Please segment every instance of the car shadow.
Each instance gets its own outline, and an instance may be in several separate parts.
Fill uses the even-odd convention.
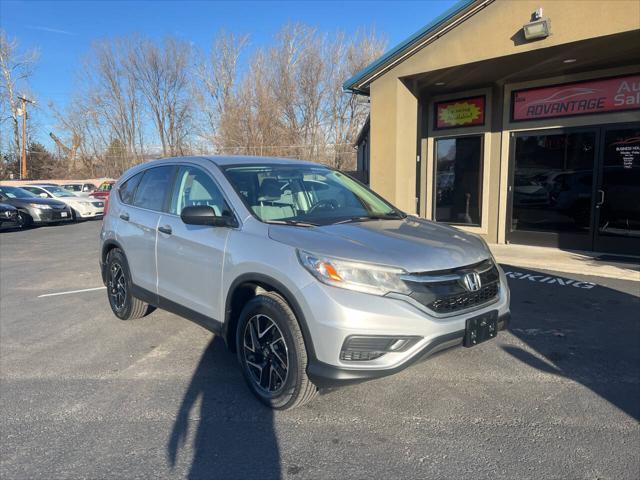
[[[502,265],[509,279],[512,319],[509,329],[511,333],[527,345],[534,353],[517,346],[503,346],[504,351],[526,364],[545,373],[563,377],[583,385],[636,420],[640,419],[640,319],[640,284],[634,282],[633,286],[625,289],[633,293],[583,281],[579,276],[561,277],[545,272],[506,265]]]
[[[179,407],[167,445],[167,458],[171,468],[176,467],[181,450],[194,452],[187,477],[191,479],[242,478],[276,479],[281,477],[279,451],[273,424],[273,412],[253,397],[246,386],[234,355],[228,351],[222,339],[214,337],[204,352],[193,375]],[[189,434],[191,427],[195,430],[194,435]],[[193,437],[192,444],[188,444]]]

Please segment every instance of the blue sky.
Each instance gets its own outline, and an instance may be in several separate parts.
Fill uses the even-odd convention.
[[[82,58],[88,53],[92,41],[136,32],[156,39],[171,34],[188,41],[204,50],[208,49],[215,34],[222,29],[231,32],[250,34],[252,47],[268,44],[282,25],[288,22],[302,22],[315,26],[322,31],[342,30],[348,32],[371,27],[387,38],[389,47],[399,43],[455,3],[455,0],[412,1],[291,1],[284,2],[258,1],[142,1],[28,1],[0,0],[0,25],[11,37],[16,36],[23,47],[39,49],[41,57],[30,85],[43,107],[51,101],[63,106],[73,91],[77,72]],[[39,108],[39,123],[46,132],[38,138],[48,145],[48,132],[53,122],[45,109]]]

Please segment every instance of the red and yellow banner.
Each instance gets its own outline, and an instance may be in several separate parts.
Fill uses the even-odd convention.
[[[436,129],[454,128],[471,126],[484,125],[485,119],[485,96],[475,97],[435,103],[435,111],[436,115],[435,124]]]

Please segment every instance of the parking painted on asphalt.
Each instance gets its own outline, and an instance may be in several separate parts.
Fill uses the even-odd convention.
[[[528,280],[532,282],[549,284],[550,285],[555,285],[563,287],[570,286],[585,289],[591,289],[599,285],[591,282],[581,281],[559,277],[540,274],[535,274],[513,271],[508,271],[504,273],[508,278],[520,280]]]

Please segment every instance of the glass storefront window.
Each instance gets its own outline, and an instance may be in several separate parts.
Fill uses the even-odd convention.
[[[530,135],[518,136],[516,140],[513,197],[512,226],[513,230],[589,233],[591,212],[596,132],[585,132]]]
[[[481,222],[483,135],[479,135],[450,138],[439,138],[435,140],[435,157],[436,161],[435,184],[435,221],[457,224],[479,226]]]

